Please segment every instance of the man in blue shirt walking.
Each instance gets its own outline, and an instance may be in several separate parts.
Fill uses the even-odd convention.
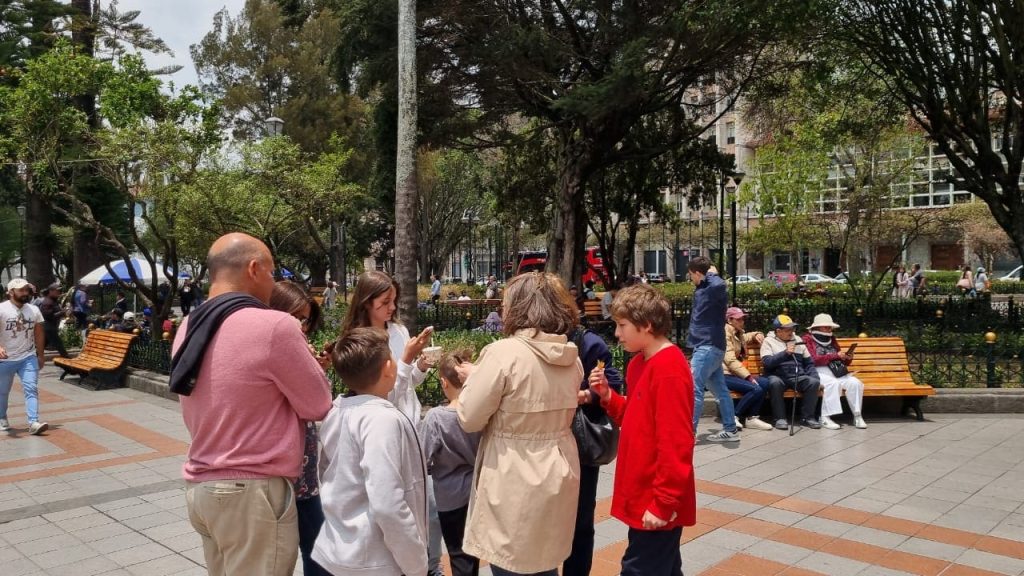
[[[724,381],[723,362],[726,348],[725,327],[727,304],[727,288],[723,279],[715,272],[711,272],[711,263],[706,257],[698,257],[689,261],[688,266],[691,281],[696,286],[687,341],[687,346],[693,349],[691,364],[694,386],[695,399],[693,417],[693,424],[695,433],[703,407],[705,390],[710,389],[718,401],[723,430],[708,436],[707,440],[714,442],[735,442],[739,441],[733,402]]]

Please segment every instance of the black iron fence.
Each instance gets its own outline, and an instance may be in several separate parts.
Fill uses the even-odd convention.
[[[130,367],[146,370],[163,374],[169,374],[171,361],[171,342],[167,340],[153,339],[143,334],[133,344],[129,351],[127,362]]]
[[[834,299],[761,300],[740,304],[748,314],[747,330],[768,331],[776,314],[786,313],[805,327],[817,313],[828,312],[840,326],[839,335],[898,336],[906,342],[912,374],[917,382],[939,387],[1024,387],[1024,321],[1021,316],[1021,303],[1013,298],[994,301],[987,298],[971,299],[954,296],[882,302],[863,307],[849,301]],[[418,321],[420,325],[434,325],[440,343],[447,347],[468,345],[478,349],[498,336],[481,331],[483,320],[497,306],[474,302],[456,305],[444,303],[420,309]],[[132,346],[128,360],[129,366],[164,374],[170,372],[170,342],[143,337]],[[693,301],[683,298],[672,301],[673,327],[671,337],[678,345],[685,343]],[[591,321],[591,327],[609,341],[619,367],[625,368],[625,356],[614,340],[614,326],[607,322]],[[444,401],[439,379],[432,373],[422,386],[421,399],[426,404],[438,404]],[[323,339],[331,339],[338,328],[333,321],[324,330]],[[344,389],[336,382],[337,391]]]

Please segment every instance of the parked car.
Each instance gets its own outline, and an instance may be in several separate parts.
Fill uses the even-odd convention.
[[[736,275],[736,284],[749,284],[758,283],[763,280],[755,276],[745,275]]]
[[[795,273],[785,272],[773,272],[768,275],[768,280],[775,283],[796,283],[799,278]]]
[[[837,283],[835,279],[829,276],[822,274],[804,274],[800,276],[800,280],[807,284]]]
[[[667,280],[665,274],[655,273],[648,273],[647,276],[648,283],[652,284],[656,284],[665,283]]]
[[[1021,275],[1024,270],[1024,266],[1018,266],[1012,271],[1001,277],[997,279],[1000,281],[1021,281]]]

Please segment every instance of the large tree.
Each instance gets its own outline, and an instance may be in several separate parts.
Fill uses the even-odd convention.
[[[583,251],[586,235],[585,185],[589,177],[602,168],[623,161],[630,152],[619,147],[632,128],[646,117],[669,109],[686,109],[706,122],[678,124],[658,146],[645,152],[650,158],[699,136],[721,111],[728,109],[753,72],[761,67],[766,46],[792,38],[792,32],[802,30],[808,11],[816,10],[816,2],[734,0],[712,3],[696,0],[615,3],[599,0],[568,3],[556,0],[523,0],[512,2],[469,0],[444,0],[424,8],[424,44],[441,55],[430,75],[453,89],[452,97],[463,105],[482,110],[479,120],[496,124],[514,114],[538,119],[538,128],[550,132],[556,144],[555,159],[557,190],[551,221],[548,267],[568,281],[581,275],[584,267]],[[698,96],[694,105],[687,95]]]
[[[1020,254],[1024,254],[1024,196],[1021,189],[1021,171],[1024,158],[1024,124],[1021,119],[1024,102],[1024,22],[1020,2],[1004,0],[844,0],[845,34],[903,101],[913,117],[948,158],[956,172],[948,177],[956,188],[972,192],[989,206],[997,223],[1007,232]]]
[[[284,132],[306,152],[317,153],[324,150],[334,132],[344,136],[355,146],[362,134],[363,106],[359,98],[346,94],[331,75],[330,60],[336,41],[333,36],[340,25],[338,15],[328,8],[312,10],[302,21],[290,27],[288,17],[274,0],[247,0],[241,12],[233,16],[224,8],[215,15],[212,28],[191,50],[203,92],[221,102],[226,125],[236,139],[247,140],[265,136],[265,121],[272,116],[284,119]]]

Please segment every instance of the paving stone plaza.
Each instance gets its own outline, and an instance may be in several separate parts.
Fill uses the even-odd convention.
[[[844,420],[842,430],[800,430],[792,437],[781,431],[746,431],[737,445],[697,444],[695,455],[699,509],[697,526],[684,530],[682,551],[686,575],[725,576],[732,575],[941,576],[1024,575],[1024,418],[1016,415],[930,415],[925,423],[906,419],[870,419],[868,430],[857,430]],[[41,412],[51,429],[42,436],[28,436],[19,387],[11,391],[11,431],[0,436],[0,573],[4,576],[43,575],[205,575],[201,544],[187,518],[180,468],[189,440],[176,402],[132,390],[92,392],[58,380],[58,371],[49,365],[41,374]],[[595,576],[615,575],[625,545],[626,527],[608,516],[614,466],[604,467],[599,490]],[[710,418],[704,419],[699,436],[718,428]]]

